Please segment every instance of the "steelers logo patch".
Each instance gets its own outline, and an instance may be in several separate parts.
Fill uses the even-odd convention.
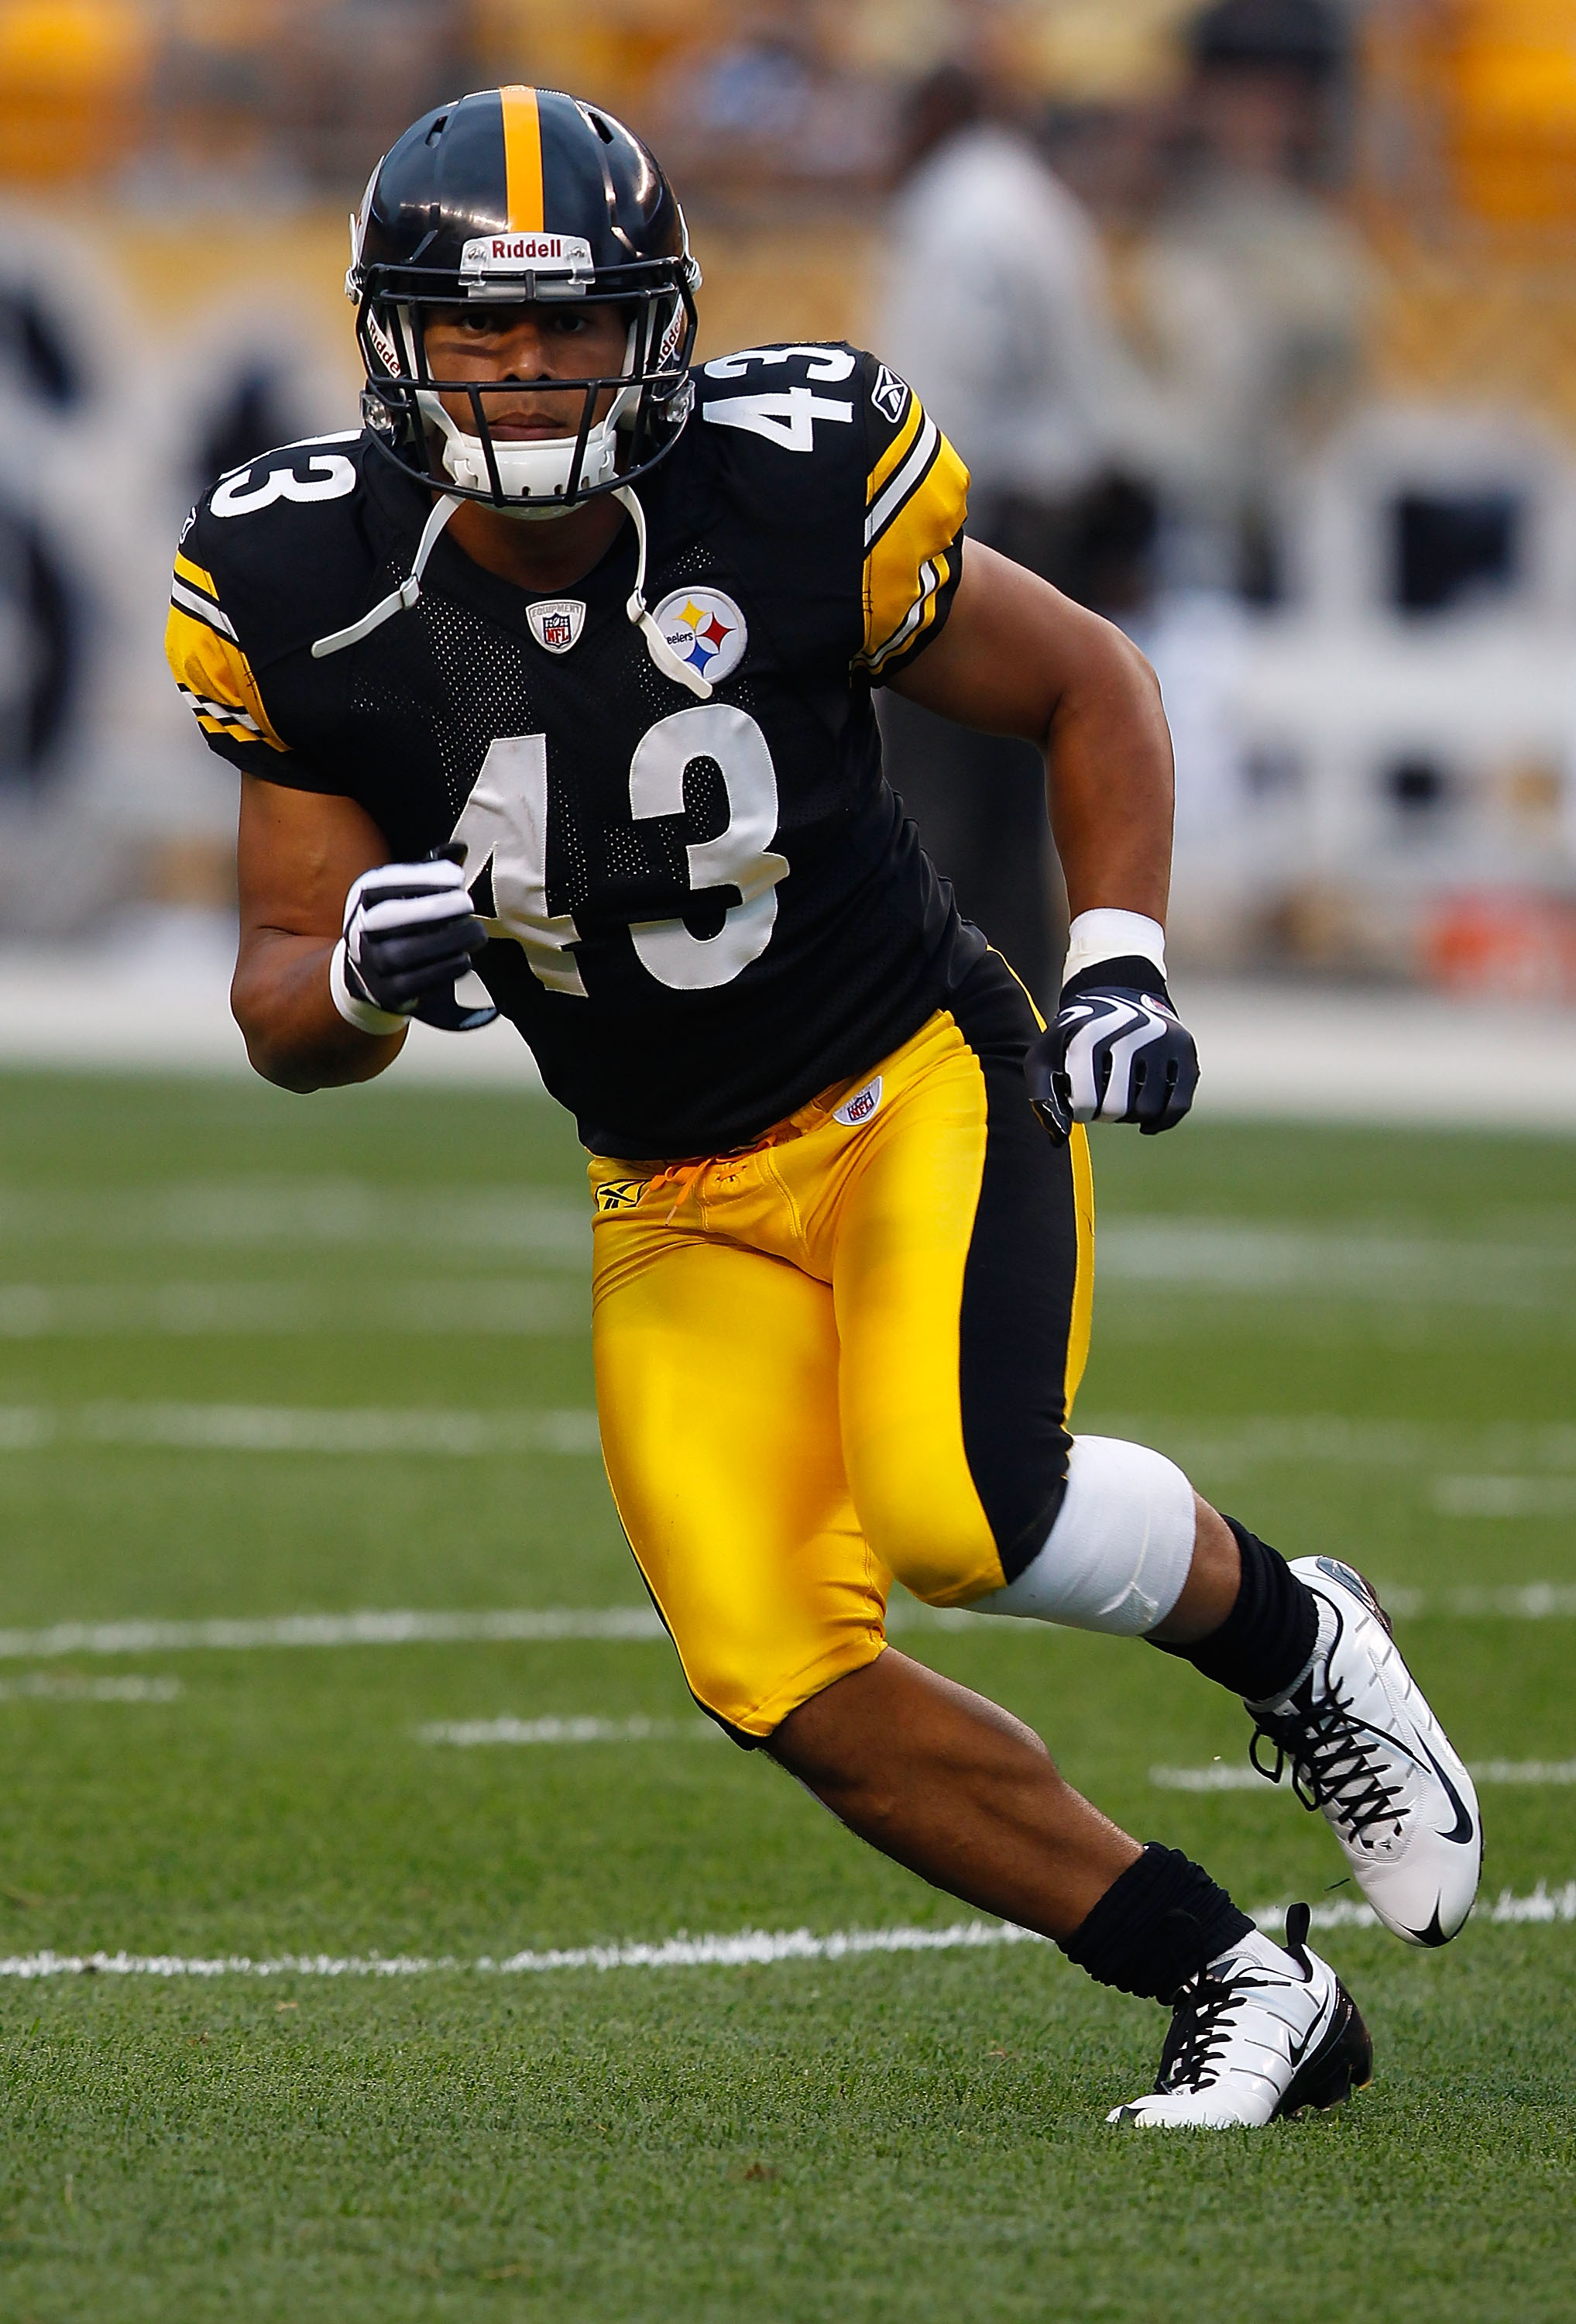
[[[743,614],[733,600],[723,592],[705,586],[678,589],[664,599],[653,615],[662,636],[676,652],[714,687],[736,669],[747,648],[748,632]]]

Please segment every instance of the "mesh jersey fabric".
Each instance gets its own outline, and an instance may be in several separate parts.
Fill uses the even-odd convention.
[[[960,571],[967,473],[907,386],[870,355],[831,346],[750,349],[696,371],[696,410],[673,453],[638,487],[650,530],[646,601],[714,674],[708,705],[659,670],[624,610],[635,576],[635,538],[627,523],[594,570],[561,595],[585,607],[574,644],[550,652],[530,626],[534,600],[438,540],[416,603],[345,650],[314,658],[312,641],[351,624],[406,578],[431,497],[393,470],[369,438],[325,438],[275,452],[219,483],[189,519],[176,562],[167,650],[210,748],[269,782],[354,798],[379,826],[393,859],[419,856],[457,835],[491,940],[477,965],[594,1152],[663,1160],[736,1148],[903,1042],[954,989],[982,953],[884,779],[870,690],[906,665],[945,623]]]

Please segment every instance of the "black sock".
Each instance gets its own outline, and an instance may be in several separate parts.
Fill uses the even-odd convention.
[[[1163,1651],[1190,1661],[1201,1673],[1249,1702],[1264,1702],[1288,1691],[1313,1655],[1318,1626],[1318,1607],[1313,1592],[1296,1577],[1280,1554],[1230,1517],[1223,1518],[1239,1544],[1242,1578],[1238,1597],[1224,1622],[1209,1637],[1188,1645],[1154,1643]]]
[[[1062,1950],[1099,1982],[1169,2005],[1182,1984],[1253,1930],[1254,1924],[1203,1869],[1178,1851],[1152,1841],[1110,1888],[1072,1935],[1060,1941]]]

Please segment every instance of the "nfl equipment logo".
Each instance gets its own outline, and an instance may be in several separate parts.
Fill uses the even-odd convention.
[[[881,1101],[883,1085],[882,1077],[878,1075],[842,1105],[834,1110],[834,1119],[845,1126],[856,1127],[870,1120],[879,1109]]]
[[[560,656],[571,650],[581,636],[586,615],[586,604],[581,600],[544,600],[529,604],[526,610],[529,626],[537,642],[548,651]]]

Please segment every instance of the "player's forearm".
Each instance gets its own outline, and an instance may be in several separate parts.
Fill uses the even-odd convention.
[[[252,1065],[261,1075],[281,1086],[300,1093],[366,1081],[389,1066],[404,1043],[404,1032],[373,1036],[346,1022],[336,1007],[328,981],[334,942],[263,927],[244,933],[231,991],[231,1009],[244,1035]]]
[[[1146,659],[1117,628],[984,545],[970,540],[950,619],[935,641],[891,682],[898,690],[943,715],[985,732],[1032,740],[1046,753],[1049,810],[1074,914],[1105,905],[1163,920],[1168,888],[1172,818],[1172,754],[1158,686]]]
[[[1100,638],[1055,705],[1046,739],[1048,809],[1074,918],[1092,908],[1119,908],[1164,923],[1168,895],[1173,823],[1173,753],[1157,683],[1146,659],[1120,632],[1101,622]]]

